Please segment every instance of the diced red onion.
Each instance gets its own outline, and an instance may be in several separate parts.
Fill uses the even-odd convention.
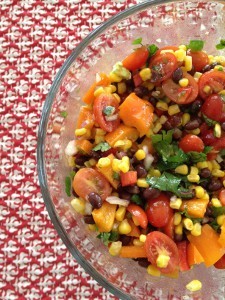
[[[111,204],[115,204],[127,207],[129,205],[130,201],[125,199],[122,199],[118,197],[114,196],[110,196],[106,198],[106,201]]]

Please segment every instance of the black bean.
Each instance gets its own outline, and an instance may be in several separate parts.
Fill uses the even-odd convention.
[[[119,193],[119,198],[127,200],[131,200],[131,194],[125,191],[123,191]]]
[[[92,151],[91,153],[91,157],[95,159],[97,159],[101,158],[102,154],[102,152],[100,151]]]
[[[101,207],[103,202],[99,194],[95,193],[96,192],[92,192],[88,195],[88,199],[90,203],[93,207],[94,208],[99,208]]]
[[[225,161],[224,158],[222,162],[220,162],[220,166],[222,170],[225,170]]]
[[[196,129],[200,126],[199,121],[197,118],[195,118],[191,120],[185,124],[184,128],[187,130],[192,130]]]
[[[196,99],[195,101],[191,103],[190,108],[190,113],[194,114],[198,113],[202,105],[202,101],[200,99]]]
[[[206,209],[205,216],[208,217],[212,216],[212,214],[213,212],[211,207],[207,207]]]
[[[211,181],[208,185],[208,190],[212,192],[212,191],[216,191],[222,188],[223,186],[223,185],[219,179],[214,177],[213,177]]]
[[[200,177],[207,178],[211,176],[211,172],[208,168],[204,168],[200,170]]]
[[[179,80],[183,78],[183,72],[181,68],[178,68],[173,72],[172,77],[172,78],[175,83],[179,83]]]
[[[201,71],[203,73],[204,73],[211,70],[212,68],[213,70],[215,66],[219,64],[216,62],[213,63],[205,65]]]
[[[180,113],[176,114],[170,117],[168,120],[170,123],[172,127],[172,128],[176,128],[177,127],[181,124],[182,114],[183,113]]]
[[[150,188],[146,188],[143,193],[143,197],[147,200],[149,199],[153,199],[159,196],[160,192],[160,190],[154,188],[148,187]]]
[[[121,235],[120,237],[120,241],[121,241],[123,246],[126,246],[130,244],[132,238],[129,236],[125,235]]]
[[[127,186],[126,189],[127,192],[133,194],[139,194],[140,192],[140,190],[138,186],[136,185],[132,185],[134,186]]]
[[[149,98],[149,102],[154,106],[156,106],[157,100],[157,99],[152,96]]]
[[[127,155],[126,152],[122,151],[117,151],[115,155],[118,159],[123,159],[121,158]]]
[[[163,128],[168,131],[169,130],[173,129],[173,127],[170,121],[168,120],[163,124]]]
[[[86,160],[87,162],[88,158],[85,156],[77,156],[75,159],[75,164],[79,166],[83,166]]]
[[[137,165],[135,169],[136,169],[137,173],[137,177],[140,178],[145,178],[147,176],[147,172],[143,165],[139,164],[140,165]]]
[[[175,234],[174,239],[177,243],[178,242],[182,241],[183,237],[183,235],[181,234]]]
[[[175,128],[174,127],[173,138],[177,140],[181,138],[182,136],[182,132],[179,128]]]
[[[138,264],[142,267],[147,268],[149,264],[148,260],[146,259],[148,258],[139,258],[138,260],[137,258]]]
[[[139,97],[142,98],[147,95],[149,94],[149,92],[148,88],[147,88],[143,86],[139,86],[134,89],[134,93]]]
[[[84,222],[87,224],[95,224],[95,222],[92,215],[85,215],[84,218]]]
[[[225,132],[225,122],[222,122],[221,125],[222,130],[224,130]]]

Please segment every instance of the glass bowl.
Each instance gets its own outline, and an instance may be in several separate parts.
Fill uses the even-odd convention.
[[[121,299],[225,299],[225,271],[212,268],[206,268],[200,265],[187,272],[180,275],[178,279],[162,277],[158,278],[148,275],[145,268],[139,267],[135,261],[110,256],[105,246],[96,238],[94,233],[88,230],[81,217],[72,208],[69,203],[71,199],[65,194],[64,180],[70,171],[67,165],[64,150],[68,142],[74,138],[74,130],[82,96],[90,85],[95,81],[96,73],[100,71],[109,72],[115,62],[122,60],[132,49],[132,40],[142,36],[143,43],[154,44],[161,46],[186,43],[192,39],[201,39],[205,41],[205,49],[212,55],[215,51],[215,46],[221,38],[225,37],[225,1],[166,1],[152,0],[134,6],[110,19],[91,33],[79,44],[66,61],[56,76],[44,105],[38,135],[38,147],[37,151],[39,180],[44,200],[51,219],[59,235],[74,257],[88,273],[104,287]],[[203,286],[202,291],[192,294],[185,289],[186,284],[194,279],[199,279]],[[65,110],[68,114],[65,119],[62,114]]]

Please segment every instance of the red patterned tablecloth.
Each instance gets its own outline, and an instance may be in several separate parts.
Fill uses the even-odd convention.
[[[37,131],[43,104],[54,77],[57,71],[71,51],[91,30],[113,15],[127,7],[142,1],[128,0],[100,1],[90,0],[86,1],[76,0],[0,0],[0,7],[0,299],[4,300],[25,299],[52,299],[61,300],[74,299],[78,300],[93,299],[116,299],[87,274],[76,262],[61,241],[51,223],[41,195],[37,177],[36,160]]]

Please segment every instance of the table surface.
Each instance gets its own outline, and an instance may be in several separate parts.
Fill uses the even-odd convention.
[[[85,300],[96,299],[100,300],[117,299],[92,279],[74,259],[65,247],[51,223],[43,201],[39,186],[36,165],[37,131],[42,108],[53,79],[57,71],[74,48],[88,33],[113,15],[129,6],[142,2],[129,0],[99,1],[91,0],[87,1],[77,0],[0,0],[0,7],[0,170],[0,299],[6,300],[23,299],[68,299]]]

